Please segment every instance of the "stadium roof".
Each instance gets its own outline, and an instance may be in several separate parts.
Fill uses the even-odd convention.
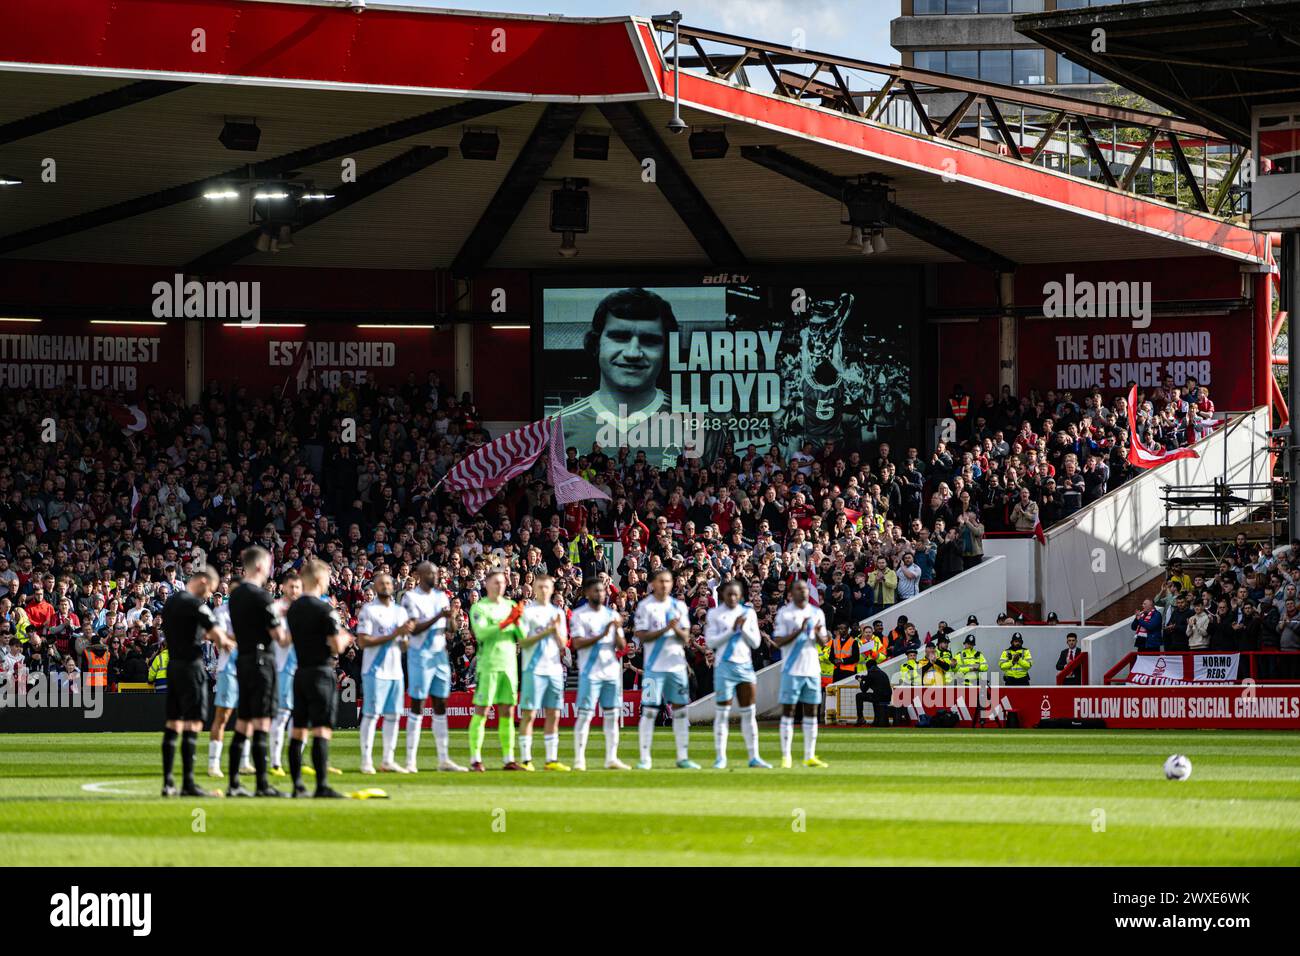
[[[874,173],[888,177],[894,205],[884,261],[903,263],[975,262],[995,270],[1028,263],[1219,254],[1258,267],[1267,260],[1267,239],[1224,217],[1133,192],[1126,176],[1113,187],[1032,163],[1024,129],[1017,140],[994,103],[1015,104],[1086,132],[1094,157],[1105,159],[1089,127],[1134,126],[1203,143],[1209,131],[1175,119],[684,28],[680,101],[682,117],[696,129],[726,127],[726,158],[693,158],[689,138],[665,131],[673,112],[673,60],[660,49],[661,25],[640,18],[576,19],[370,6],[359,16],[333,0],[9,0],[0,39],[0,173],[23,179],[22,186],[0,188],[0,257],[151,265],[213,275],[236,263],[336,268],[450,269],[468,276],[483,268],[730,268],[806,262],[851,265],[862,258],[846,247],[840,193],[844,180]],[[274,255],[255,252],[246,207],[201,199],[214,185],[285,178],[327,186],[337,196],[304,225],[294,247]],[[591,233],[578,237],[579,259],[561,260],[549,219],[551,190],[564,179],[586,180],[591,199]],[[903,129],[882,120],[876,104],[934,91],[960,94],[964,109],[942,128]],[[972,103],[988,104],[1004,135],[998,148],[954,135]],[[262,134],[255,152],[228,151],[216,138],[227,120],[254,119]],[[494,162],[462,158],[459,146],[465,128],[495,130],[501,146]],[[574,158],[572,142],[576,130],[609,135],[608,160]],[[877,88],[851,91],[846,80],[869,74],[881,79]],[[341,163],[356,160],[358,183],[339,186]],[[746,70],[773,77],[771,91],[750,85]],[[645,158],[655,159],[655,182],[642,175]],[[801,81],[786,67],[812,67]],[[51,159],[57,181],[41,181]]]
[[[1300,0],[1154,0],[1142,3],[1017,16],[1016,31],[1079,64],[1246,147],[1250,145],[1252,106],[1300,101]],[[1104,30],[1104,43],[1094,42],[1094,30]]]

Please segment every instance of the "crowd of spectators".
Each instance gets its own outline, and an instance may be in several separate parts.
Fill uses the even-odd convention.
[[[928,454],[881,444],[866,450],[805,446],[786,460],[774,451],[729,448],[713,461],[681,459],[677,468],[658,470],[625,450],[569,449],[568,466],[608,493],[610,499],[557,507],[539,466],[472,517],[438,484],[456,462],[489,440],[470,395],[453,396],[433,375],[381,387],[344,377],[334,390],[265,397],[214,381],[191,407],[178,395],[147,391],[134,399],[148,420],[142,432],[121,427],[112,395],[75,390],[3,394],[0,406],[0,679],[18,669],[69,674],[87,668],[86,648],[108,651],[110,682],[147,682],[162,645],[159,608],[195,568],[210,562],[221,574],[220,600],[237,581],[238,553],[253,543],[272,551],[277,576],[316,555],[333,567],[330,594],[351,626],[379,569],[393,573],[399,591],[413,585],[412,569],[426,558],[436,564],[454,601],[450,637],[456,690],[473,686],[475,645],[466,619],[489,565],[509,569],[508,597],[525,597],[534,574],[549,573],[566,605],[575,605],[583,576],[605,575],[616,607],[629,616],[657,568],[670,567],[692,615],[692,683],[697,694],[710,690],[712,658],[702,639],[702,621],[719,582],[735,577],[767,632],[794,575],[814,579],[831,628],[852,628],[982,560],[985,533],[1050,525],[1128,478],[1124,400],[1075,402],[1069,394],[985,400],[959,422],[957,435]],[[1199,434],[1208,396],[1189,407],[1171,381],[1150,395],[1139,417],[1152,442],[1177,443]],[[352,650],[340,661],[340,672],[355,676],[360,663]],[[625,659],[629,687],[640,678],[636,652]],[[355,420],[355,441],[345,441],[344,418]]]

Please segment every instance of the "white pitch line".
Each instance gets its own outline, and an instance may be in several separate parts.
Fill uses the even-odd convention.
[[[124,782],[126,781],[102,781],[83,784],[81,788],[84,791],[97,794],[141,795],[142,791],[132,790],[118,789],[110,787],[109,784]]]

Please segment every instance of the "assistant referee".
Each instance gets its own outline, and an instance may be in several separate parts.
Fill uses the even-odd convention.
[[[212,640],[221,651],[233,647],[233,642],[218,625],[211,609],[205,602],[219,584],[219,574],[210,566],[204,566],[187,581],[185,589],[172,595],[162,609],[162,626],[170,654],[165,723],[162,747],[163,775],[162,797],[177,796],[203,797],[213,795],[198,787],[194,779],[194,766],[198,735],[209,718],[208,676],[203,663],[203,641]],[[179,790],[175,785],[173,773],[178,736],[181,742],[183,781]]]
[[[228,797],[284,797],[283,792],[270,785],[268,774],[270,725],[278,702],[277,681],[272,642],[285,647],[292,641],[273,605],[274,598],[263,586],[270,576],[272,560],[269,551],[255,545],[244,550],[241,556],[243,580],[230,594],[228,601],[231,623],[238,650],[236,673],[239,689],[236,731],[230,752]],[[244,742],[251,734],[252,754],[256,777],[256,790],[252,794],[240,784],[239,761]]]
[[[342,794],[328,786],[329,747],[337,710],[337,686],[335,676],[336,657],[355,639],[343,626],[337,612],[323,597],[329,586],[330,566],[317,559],[308,559],[299,571],[303,594],[287,609],[286,620],[298,659],[298,668],[294,678],[293,729],[289,747],[289,767],[293,781],[294,797],[305,797],[308,791],[302,781],[303,753],[309,729],[312,737],[312,760],[317,784],[314,796],[318,798],[340,798]]]

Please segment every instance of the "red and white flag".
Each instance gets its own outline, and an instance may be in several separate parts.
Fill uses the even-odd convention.
[[[1191,448],[1180,448],[1165,452],[1154,452],[1143,445],[1138,437],[1136,421],[1137,389],[1135,385],[1130,388],[1127,407],[1129,431],[1129,439],[1128,462],[1139,468],[1152,468],[1174,460],[1186,458],[1198,458],[1199,454]]]
[[[556,502],[562,505],[599,498],[609,500],[610,496],[578,475],[571,472],[567,469],[563,429],[560,419],[550,419],[550,455],[548,465],[549,479],[553,487]]]
[[[580,477],[569,472],[565,465],[563,430],[558,418],[529,423],[481,447],[453,467],[444,480],[449,490],[461,492],[464,505],[469,513],[475,514],[510,480],[528,471],[549,447],[548,476],[553,486],[557,503],[564,505],[577,501],[595,498],[609,499],[608,495]]]
[[[289,371],[282,389],[281,398],[294,396],[307,389],[311,381],[314,364],[312,342],[304,341]]]
[[[128,405],[118,403],[110,403],[107,409],[111,418],[121,426],[124,433],[133,433],[151,430],[147,415],[136,404]]]
[[[1046,541],[1044,529],[1041,520],[1040,516],[1037,512],[1035,515],[1035,524],[1033,529],[1033,533],[1039,544],[1045,545]]]
[[[452,467],[444,480],[448,490],[461,492],[463,505],[470,514],[475,514],[511,479],[522,474],[532,467],[546,448],[551,438],[550,421],[544,420],[526,425],[484,445]]]

